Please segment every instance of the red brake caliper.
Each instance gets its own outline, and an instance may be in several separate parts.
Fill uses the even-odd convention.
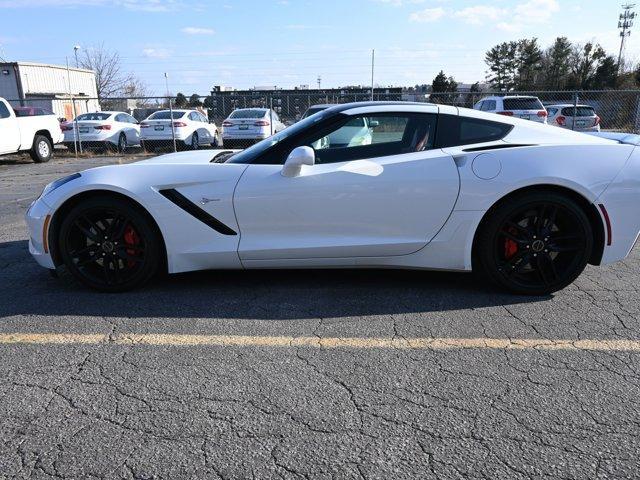
[[[505,255],[505,259],[509,259],[517,253],[518,249],[517,243],[511,239],[507,238],[505,241],[504,249]],[[513,235],[514,235],[518,232],[513,228],[506,230]]]
[[[137,233],[131,225],[126,227],[123,237],[124,236],[125,245],[135,246],[139,244],[140,239]],[[132,249],[127,249],[126,251],[128,255],[135,256],[136,251]],[[129,259],[127,263],[128,268],[132,268],[134,266],[135,262]]]

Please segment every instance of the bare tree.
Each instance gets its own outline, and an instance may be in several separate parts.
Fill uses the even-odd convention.
[[[150,103],[149,98],[147,98],[149,94],[147,85],[141,80],[131,75],[123,87],[121,92],[118,94],[127,98],[131,98],[136,99],[136,103],[138,107],[147,107]]]
[[[121,61],[118,53],[109,50],[102,44],[96,46],[85,48],[82,55],[79,59],[79,67],[94,71],[96,76],[97,95],[99,99],[117,96],[124,93],[125,87],[130,86],[133,82],[138,81],[130,74],[126,74],[122,72]]]

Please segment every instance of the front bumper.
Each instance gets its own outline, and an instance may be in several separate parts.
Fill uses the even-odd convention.
[[[25,215],[25,219],[27,224],[29,235],[29,251],[39,265],[49,269],[55,269],[55,265],[50,254],[45,248],[45,239],[49,232],[45,230],[45,225],[48,229],[53,211],[41,198],[37,198],[30,206]]]

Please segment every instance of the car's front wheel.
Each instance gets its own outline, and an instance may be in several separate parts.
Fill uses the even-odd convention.
[[[126,200],[109,196],[98,196],[82,202],[70,210],[61,223],[58,235],[59,254],[69,272],[83,284],[93,289],[110,292],[125,291],[141,286],[149,280],[158,270],[161,257],[161,241],[156,229],[146,213]]]
[[[494,209],[480,227],[476,239],[474,269],[478,268],[492,281],[514,293],[532,295],[546,295],[561,289],[573,282],[581,273],[587,264],[593,248],[593,236],[590,222],[583,210],[576,202],[567,196],[553,192],[531,192],[513,198]]]

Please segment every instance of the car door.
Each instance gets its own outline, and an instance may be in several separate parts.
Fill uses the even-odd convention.
[[[242,261],[289,259],[343,258],[402,255],[417,251],[430,241],[443,225],[453,209],[458,194],[459,178],[453,158],[440,150],[432,148],[437,115],[431,114],[409,113],[362,114],[347,118],[332,130],[312,134],[298,143],[315,148],[316,164],[303,168],[299,176],[291,178],[282,176],[282,164],[288,152],[281,152],[273,157],[272,164],[250,164],[239,181],[234,197],[234,205],[241,234],[239,254]],[[342,139],[351,132],[359,133],[360,129],[353,129],[354,120],[356,124],[376,124],[370,145],[355,140],[331,146],[331,137]]]
[[[20,132],[17,119],[11,115],[9,106],[0,100],[0,154],[8,153],[17,151],[20,147]]]

